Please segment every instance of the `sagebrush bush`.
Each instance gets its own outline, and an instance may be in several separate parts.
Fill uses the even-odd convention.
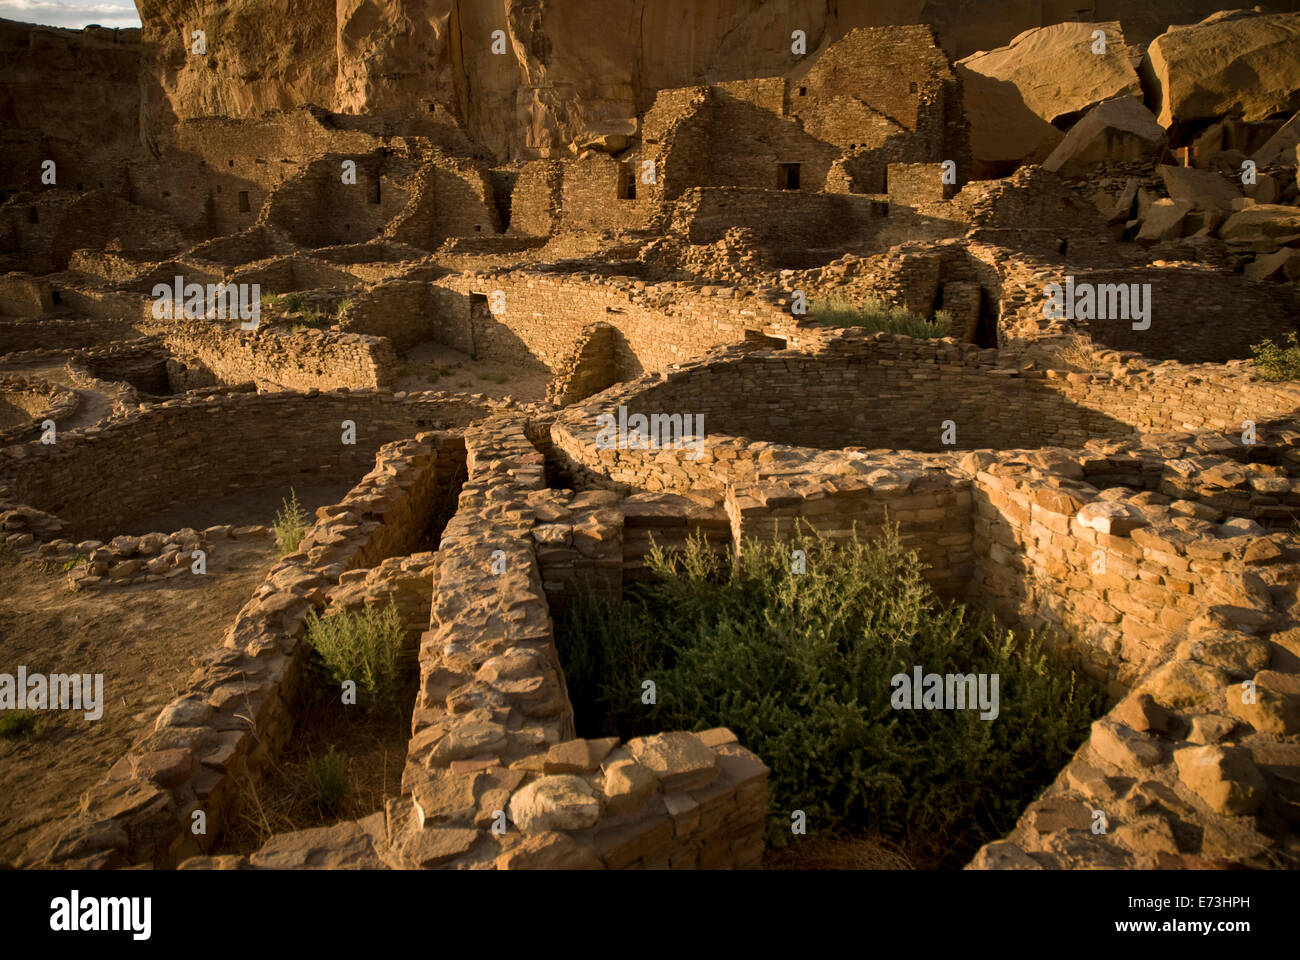
[[[313,802],[326,816],[338,812],[350,786],[347,754],[338,752],[331,745],[326,753],[309,761],[306,774],[308,790]]]
[[[358,692],[358,704],[367,709],[377,710],[396,706],[403,681],[400,658],[406,632],[392,598],[386,606],[343,609],[323,617],[311,610],[307,619],[307,642],[319,657],[319,665],[335,687],[348,679],[355,682]]]
[[[20,737],[35,738],[40,734],[43,726],[43,720],[41,715],[35,711],[23,710],[6,710],[0,714],[0,737],[11,738],[15,739]]]
[[[980,841],[1006,833],[1035,793],[1053,779],[1101,710],[1102,696],[1091,684],[1048,659],[1039,639],[994,630],[987,618],[938,599],[922,576],[920,562],[891,529],[879,539],[837,545],[806,531],[783,543],[747,543],[734,566],[697,539],[676,554],[655,550],[647,562],[658,580],[630,588],[620,602],[584,591],[562,618],[556,637],[578,720],[597,715],[586,735],[636,736],[663,730],[726,726],[771,767],[769,841],[779,846],[788,841],[791,811],[806,811],[810,831],[867,831],[901,839],[937,861],[967,858]],[[978,710],[894,710],[890,678],[918,666],[928,673],[999,674],[1000,716],[981,721]],[[642,681],[656,681],[657,704],[641,704]],[[806,573],[792,572],[794,548],[806,553]]]
[[[308,527],[309,516],[296,497],[296,492],[291,488],[290,497],[283,500],[281,508],[277,514],[273,525],[279,553],[283,556],[296,552]]]
[[[1260,343],[1251,345],[1250,349],[1254,355],[1254,363],[1262,379],[1272,381],[1300,379],[1300,344],[1297,340],[1297,334],[1293,331],[1287,335],[1286,341],[1288,345],[1285,349],[1278,346],[1270,339],[1265,339]]]
[[[812,303],[810,312],[817,321],[825,325],[859,327],[871,332],[885,332],[905,335],[920,339],[947,337],[950,333],[951,313],[943,310],[937,311],[933,320],[900,306],[892,306],[877,297],[869,297],[858,306],[844,297],[833,296]]]

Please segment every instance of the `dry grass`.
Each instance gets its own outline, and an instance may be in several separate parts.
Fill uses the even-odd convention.
[[[1096,357],[1093,346],[1088,338],[1076,335],[1069,338],[1064,345],[1057,348],[1055,357],[1058,363],[1074,372],[1096,372],[1104,370],[1107,365]]]
[[[772,870],[912,870],[916,868],[905,852],[887,840],[865,837],[822,838],[817,837],[798,837],[782,850],[768,848],[762,862],[763,869]]]
[[[243,799],[237,819],[228,826],[220,841],[218,853],[252,853],[274,834],[329,825],[340,821],[358,819],[382,809],[386,799],[399,796],[409,734],[409,711],[372,716],[334,701],[301,710],[294,733],[281,756],[259,779],[239,778],[238,787]],[[348,790],[335,810],[329,812],[317,805],[312,779],[312,761],[325,756],[331,747],[347,756]],[[406,700],[413,702],[414,689]]]

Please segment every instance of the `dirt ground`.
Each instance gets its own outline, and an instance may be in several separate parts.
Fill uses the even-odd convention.
[[[132,519],[131,523],[119,524],[120,530],[99,532],[101,538],[124,534],[136,536],[151,532],[170,532],[187,527],[199,530],[215,525],[230,524],[235,526],[258,525],[271,526],[291,491],[313,522],[317,507],[339,503],[363,476],[363,471],[346,477],[322,482],[320,476],[305,475],[302,479],[263,489],[242,489],[222,497],[212,497],[190,503],[184,503]]]
[[[522,401],[544,401],[550,374],[540,363],[523,370],[518,364],[484,360],[473,360],[466,354],[449,347],[431,342],[423,342],[403,353],[401,373],[395,389],[409,391],[442,390],[484,394],[494,399],[509,397]]]
[[[97,781],[151,725],[161,707],[180,691],[193,667],[192,656],[219,646],[230,623],[274,562],[275,549],[271,538],[218,541],[208,552],[208,573],[205,577],[189,576],[98,593],[72,591],[63,574],[43,573],[34,563],[0,560],[0,672],[14,675],[21,664],[31,673],[103,673],[103,715],[98,721],[86,721],[81,712],[37,711],[41,728],[34,734],[0,738],[0,866],[14,858],[41,824],[75,810],[80,794]]]

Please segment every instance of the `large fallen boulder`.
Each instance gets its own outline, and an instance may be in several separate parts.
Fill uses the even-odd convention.
[[[1300,112],[1297,112],[1263,145],[1250,157],[1258,164],[1291,164],[1296,161],[1297,150],[1300,146]]]
[[[1137,161],[1151,159],[1162,151],[1166,141],[1165,131],[1156,121],[1154,115],[1138,100],[1131,96],[1102,102],[1090,110],[1070,131],[1044,162],[1045,167],[1064,176],[1078,176],[1087,173],[1098,163],[1106,160]]]
[[[1235,201],[1243,197],[1242,191],[1223,176],[1210,171],[1171,165],[1160,165],[1158,171],[1171,198],[1190,202],[1195,209],[1229,212],[1233,210]]]
[[[1173,27],[1150,43],[1141,67],[1147,102],[1155,112],[1164,127],[1230,115],[1251,123],[1300,109],[1300,13],[1262,14],[1240,10],[1217,13],[1197,24]]]
[[[1230,242],[1245,244],[1266,241],[1286,243],[1300,236],[1300,207],[1271,204],[1254,204],[1238,211],[1226,220],[1219,230],[1220,238]]]
[[[1043,161],[1061,140],[1063,134],[1052,123],[1064,123],[1104,101],[1124,96],[1141,96],[1141,87],[1118,21],[1096,23],[1064,23],[1025,31],[1004,47],[971,55],[957,62],[956,69],[962,80],[965,111],[970,124],[972,156],[976,175],[990,176],[1011,173],[1020,163]],[[1100,48],[1093,34],[1099,30],[1105,32],[1105,53],[1092,52]]]
[[[1193,209],[1193,204],[1188,201],[1169,199],[1161,199],[1152,203],[1143,217],[1136,239],[1143,242],[1157,242],[1177,239],[1184,234],[1186,217]]]

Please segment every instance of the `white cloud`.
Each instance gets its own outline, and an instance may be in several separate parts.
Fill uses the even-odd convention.
[[[134,4],[129,0],[95,3],[71,3],[54,0],[0,0],[0,18],[60,27],[80,28],[90,24],[98,24],[105,27],[138,27],[142,24]]]

